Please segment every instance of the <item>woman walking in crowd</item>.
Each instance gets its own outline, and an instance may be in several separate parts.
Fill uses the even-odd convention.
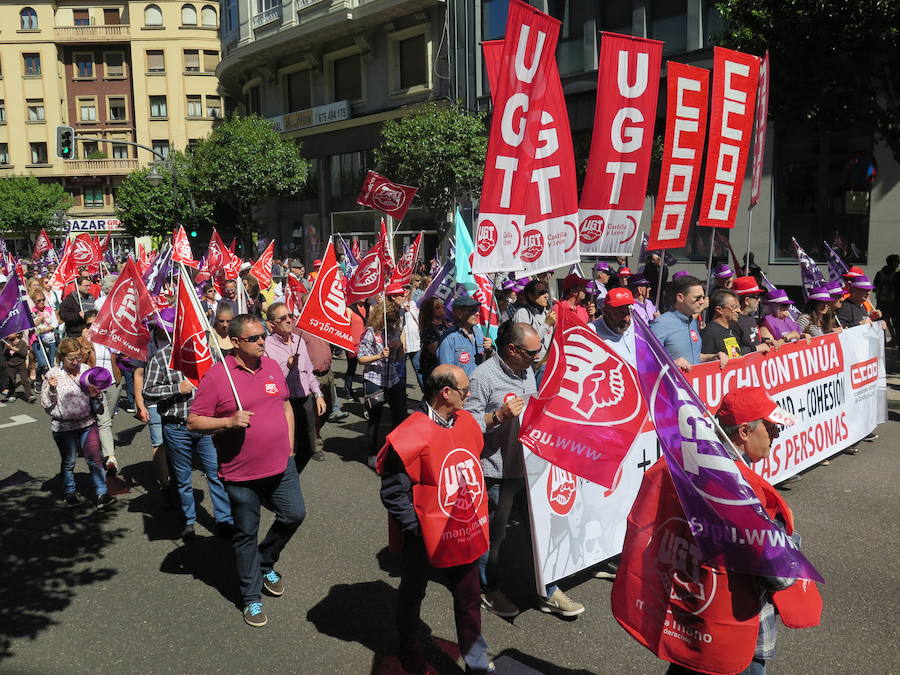
[[[247,313],[261,319],[263,313],[267,310],[268,304],[260,291],[258,283],[254,277],[247,275],[242,280],[243,286],[247,296]]]
[[[392,417],[391,430],[401,423],[407,415],[405,352],[401,337],[399,312],[390,307],[385,315],[384,303],[378,303],[371,308],[366,331],[361,338],[357,360],[364,366],[364,380],[365,406],[368,416],[366,435],[369,467],[374,468],[376,456],[381,446],[379,439],[379,430],[383,407],[389,405]]]
[[[812,289],[808,297],[804,313],[798,317],[798,324],[803,333],[815,337],[834,332],[841,332],[841,327],[836,324],[833,306],[832,297],[827,288],[820,287]]]
[[[35,328],[35,338],[32,343],[32,347],[38,368],[36,383],[39,389],[44,373],[53,365],[55,359],[57,346],[57,333],[59,322],[53,309],[48,305],[45,294],[39,284],[29,295],[32,305],[32,315]]]
[[[96,495],[96,505],[98,509],[103,509],[113,502],[114,498],[107,494],[106,478],[101,459],[100,441],[96,418],[91,402],[91,397],[97,397],[99,393],[93,384],[82,385],[80,377],[89,368],[82,361],[82,347],[76,339],[66,338],[60,343],[57,356],[60,365],[49,370],[45,376],[41,394],[41,404],[51,419],[51,432],[61,455],[61,473],[65,505],[75,507],[83,501],[76,491],[74,468],[77,456],[81,452],[84,456],[89,468]]]
[[[790,306],[794,304],[782,289],[774,289],[768,293],[765,299],[765,314],[760,325],[760,334],[763,341],[770,340],[778,346],[786,342],[799,340],[802,336],[802,331],[800,325],[790,317]]]
[[[420,346],[420,375],[423,382],[438,364],[437,350],[441,341],[452,328],[454,324],[447,318],[444,302],[436,297],[430,297],[423,302],[420,310],[419,321],[421,341]]]

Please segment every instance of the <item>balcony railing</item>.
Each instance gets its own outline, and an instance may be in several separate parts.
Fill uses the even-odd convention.
[[[281,5],[278,5],[256,14],[251,18],[251,24],[253,29],[257,29],[275,23],[281,23],[283,14]]]
[[[56,40],[63,42],[74,42],[93,41],[97,42],[112,41],[125,41],[130,39],[130,26],[126,24],[116,25],[90,25],[68,26],[57,26],[55,30]]]
[[[109,175],[130,173],[138,168],[138,160],[135,158],[127,158],[123,159],[93,159],[69,160],[64,162],[65,169],[65,173],[71,175]]]

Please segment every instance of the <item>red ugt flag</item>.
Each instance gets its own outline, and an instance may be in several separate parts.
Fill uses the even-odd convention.
[[[99,263],[102,259],[102,254],[89,234],[83,233],[76,236],[71,243],[71,256],[72,264],[76,267],[87,266]]]
[[[32,259],[36,261],[45,253],[53,248],[52,243],[45,229],[42,228],[36,240],[32,256]]]
[[[351,323],[346,311],[346,301],[339,274],[339,268],[334,251],[333,242],[329,241],[318,275],[297,323],[297,328],[308,332],[350,352],[356,348],[350,331]]]
[[[231,255],[215,228],[213,228],[206,259],[206,269],[212,275],[221,270],[225,269],[231,261]]]
[[[370,170],[365,177],[357,202],[361,205],[380,211],[395,218],[399,221],[403,219],[410,206],[418,188],[395,183],[375,172]]]
[[[89,334],[91,340],[139,360],[146,360],[150,332],[142,320],[153,313],[154,305],[134,261],[129,258],[110,292],[109,296],[98,314]]]
[[[422,238],[422,233],[420,232],[398,261],[390,280],[389,285],[396,285],[404,286],[409,284],[417,261],[419,256]]]
[[[284,288],[284,301],[287,306],[289,312],[295,315],[299,315],[303,305],[302,296],[306,295],[308,291],[301,281],[292,276],[288,276]]]
[[[191,295],[194,291],[190,283],[184,283],[186,278],[182,275],[179,279],[175,323],[174,327],[172,356],[168,367],[183,373],[196,387],[213,364],[212,356],[205,330],[197,311],[197,304]]]
[[[271,285],[272,281],[272,261],[274,253],[274,240],[272,240],[258,260],[253,265],[249,271],[250,274],[256,278],[262,288],[268,289]]]
[[[383,229],[379,240],[365,255],[354,273],[347,282],[346,302],[350,304],[368,299],[384,291],[391,274],[392,264],[386,249],[388,244]]]
[[[172,261],[176,263],[182,263],[189,267],[198,268],[198,262],[194,260],[192,250],[187,236],[183,226],[179,226],[177,230],[173,233],[172,254]]]

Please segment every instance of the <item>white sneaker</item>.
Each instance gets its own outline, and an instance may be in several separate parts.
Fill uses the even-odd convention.
[[[573,617],[584,613],[585,609],[584,605],[570,599],[561,589],[557,589],[550,598],[540,598],[538,608],[542,612],[555,614],[564,617]]]

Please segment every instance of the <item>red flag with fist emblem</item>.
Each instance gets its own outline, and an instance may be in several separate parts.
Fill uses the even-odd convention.
[[[186,278],[182,275],[179,279],[174,331],[172,339],[172,354],[169,365],[170,368],[179,371],[196,386],[213,364],[212,355],[204,326],[198,313],[197,304],[191,296],[194,291],[190,283],[183,283]]]
[[[93,342],[104,345],[127,356],[141,360],[146,360],[150,331],[142,321],[154,312],[154,305],[134,261],[129,257],[96,318],[89,334],[89,339]]]
[[[334,251],[333,242],[329,241],[320,269],[307,301],[297,321],[297,328],[353,353],[356,349],[351,333],[351,323],[346,311],[347,305],[339,273],[339,268]]]

